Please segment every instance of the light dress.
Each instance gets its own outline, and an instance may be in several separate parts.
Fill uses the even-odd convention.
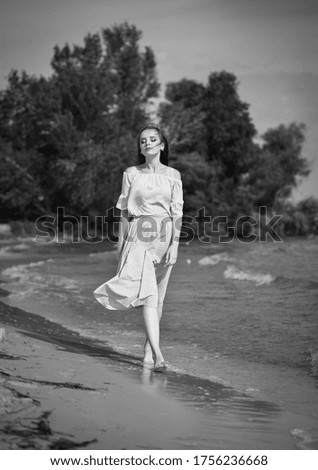
[[[176,178],[168,166],[169,173],[165,174],[155,173],[142,173],[135,168],[130,172],[123,172],[122,189],[116,207],[122,210],[128,210],[129,222],[123,237],[123,243],[119,256],[116,276],[99,286],[93,293],[97,301],[109,310],[120,310],[144,305],[155,308],[162,306],[165,296],[172,266],[165,266],[165,255],[171,243],[172,231],[172,224],[176,223],[180,228],[183,209],[183,195],[181,179]]]

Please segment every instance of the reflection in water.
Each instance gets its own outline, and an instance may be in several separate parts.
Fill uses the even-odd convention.
[[[165,374],[154,373],[152,365],[144,366],[139,358],[114,351],[100,342],[90,338],[84,338],[78,334],[58,324],[45,319],[37,315],[29,313],[27,318],[22,310],[12,307],[9,314],[2,319],[10,324],[15,325],[17,320],[22,328],[30,331],[26,334],[57,345],[69,351],[107,359],[115,370],[124,372],[132,377],[153,393],[163,393],[173,397],[195,408],[216,413],[230,412],[241,416],[245,419],[263,419],[280,413],[280,409],[276,404],[256,399],[225,385],[205,379],[180,373],[169,368]]]
[[[168,379],[166,374],[159,374],[153,372],[153,366],[142,365],[143,367],[140,376],[140,382],[144,387],[142,388],[148,392],[154,393],[165,392],[166,390]]]

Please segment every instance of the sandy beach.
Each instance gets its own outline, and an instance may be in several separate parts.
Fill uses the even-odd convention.
[[[26,319],[24,311],[1,304],[2,322],[6,323],[6,315],[15,326],[5,326],[5,335],[1,343],[0,369],[1,385],[1,449],[179,449],[230,448],[242,448],[240,432],[245,434],[245,442],[250,442],[252,448],[266,448],[271,446],[272,437],[266,428],[271,416],[276,419],[277,435],[293,419],[272,404],[247,398],[222,385],[171,372],[166,374],[154,374],[151,370],[143,368],[137,358],[120,356],[99,344],[95,344],[59,326],[30,313]],[[253,417],[242,426],[239,406],[253,409]],[[206,404],[200,411],[202,386],[206,387],[206,395],[214,410],[206,414]],[[284,448],[295,448],[295,437],[287,434],[283,438]],[[221,406],[224,401],[229,403],[230,413],[224,413]],[[51,335],[40,333],[43,326]],[[255,424],[259,434],[255,437]]]
[[[84,344],[80,349],[69,340],[69,347],[56,345],[36,338],[34,334],[12,327],[5,327],[5,337],[1,343],[0,368],[1,383],[0,388],[1,401],[0,405],[1,421],[0,431],[1,437],[0,449],[143,449],[147,448],[160,449],[182,448],[182,440],[188,441],[191,433],[195,432],[199,420],[194,420],[196,414],[179,402],[165,396],[160,390],[166,380],[165,376],[150,377],[151,371],[143,371],[143,379],[146,383],[137,383],[133,378],[113,370],[103,362],[93,359],[94,351]],[[89,355],[81,353],[79,349],[86,350]]]

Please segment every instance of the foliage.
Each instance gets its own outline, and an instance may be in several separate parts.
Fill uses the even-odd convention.
[[[272,207],[279,207],[281,199],[283,201],[290,196],[293,188],[296,187],[299,178],[309,175],[308,165],[306,161],[301,155],[303,143],[305,139],[305,125],[293,123],[288,126],[281,125],[275,129],[269,129],[262,137],[264,141],[257,159],[256,159],[250,174],[252,179],[254,179],[254,186],[257,191],[258,195],[256,199],[256,204],[265,204]]]
[[[10,156],[3,146],[1,157],[5,164],[5,173],[0,191],[2,218],[13,212],[18,216],[29,217],[39,210],[51,213],[60,205],[74,215],[80,215],[85,211],[95,213],[115,204],[115,196],[120,190],[121,173],[125,166],[134,163],[131,153],[135,146],[134,137],[147,118],[146,107],[148,100],[158,95],[159,85],[156,76],[156,61],[152,50],[148,46],[141,52],[139,46],[141,32],[126,23],[103,29],[101,34],[86,35],[83,46],[55,46],[51,64],[54,73],[48,78],[38,78],[14,71],[10,74],[7,87],[0,95],[0,136],[4,144],[10,147]],[[20,204],[27,190],[32,203]],[[41,206],[37,202],[39,193],[42,200]],[[10,193],[8,185],[12,187]]]
[[[7,88],[0,92],[0,207],[2,219],[34,219],[40,215],[56,213],[57,207],[64,207],[67,214],[95,216],[114,206],[120,190],[122,169],[134,163],[135,135],[148,118],[147,103],[158,94],[160,86],[157,79],[155,55],[150,47],[140,50],[141,33],[135,26],[125,23],[101,30],[101,34],[87,34],[82,45],[55,46],[51,62],[52,74],[49,78],[30,76],[24,72],[12,71],[9,76]],[[302,150],[305,137],[305,125],[293,123],[270,129],[263,135],[261,143],[256,143],[256,130],[249,114],[249,107],[239,96],[237,78],[231,72],[211,72],[205,85],[194,80],[186,79],[166,84],[165,101],[160,104],[158,112],[161,125],[169,136],[171,165],[179,169],[182,174],[186,215],[195,216],[203,206],[211,216],[228,216],[230,224],[240,216],[256,214],[259,206],[266,206],[271,213],[285,211],[285,230],[289,233],[317,233],[317,200],[309,199],[294,206],[287,202],[292,190],[309,172]]]
[[[244,212],[246,208],[243,203],[233,206],[233,199],[244,199],[241,185],[241,181],[250,164],[252,152],[254,147],[253,140],[255,129],[248,115],[248,106],[240,100],[237,90],[238,85],[234,75],[224,72],[210,74],[206,87],[192,80],[183,79],[179,82],[168,84],[165,97],[167,101],[160,106],[159,113],[163,126],[169,135],[173,157],[179,169],[183,171],[183,176],[185,191],[194,211],[195,194],[198,202],[206,207],[212,215],[226,215],[233,219],[240,209]],[[196,181],[199,181],[199,192],[196,188]]]
[[[238,182],[240,175],[248,170],[251,159],[250,158],[251,147],[253,146],[253,138],[256,134],[255,128],[251,121],[248,110],[249,105],[241,101],[238,94],[238,83],[236,77],[232,74],[224,72],[210,74],[206,88],[203,105],[203,109],[205,113],[204,124],[206,129],[207,147],[208,148],[207,155],[208,160],[212,162],[218,162],[225,179],[233,180],[235,184]]]
[[[306,217],[309,228],[309,233],[312,233],[318,235],[318,200],[312,197],[309,197],[299,202],[296,207],[297,210]]]
[[[274,129],[268,130],[262,137],[262,144],[255,144],[256,130],[250,118],[247,104],[241,101],[238,92],[238,82],[234,75],[223,71],[210,74],[206,87],[196,81],[184,79],[167,85],[165,97],[166,101],[159,107],[159,114],[162,124],[170,138],[172,154],[172,163],[181,171],[186,195],[185,211],[194,215],[196,210],[204,206],[213,217],[220,215],[228,217],[229,223],[233,223],[238,217],[258,213],[258,206],[267,206],[269,212],[273,213],[282,207],[301,177],[307,176],[309,172],[306,161],[301,155],[305,134],[305,125],[299,124],[281,125]]]
[[[34,175],[35,173],[34,169],[38,156],[34,151],[13,151],[12,146],[0,139],[0,164],[1,168],[0,179],[0,205],[2,216],[8,220],[12,219],[27,218],[35,217],[39,210],[43,210],[43,195],[39,183]]]

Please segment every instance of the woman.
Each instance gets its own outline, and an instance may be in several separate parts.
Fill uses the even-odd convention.
[[[154,363],[154,371],[162,372],[167,369],[160,347],[160,330],[159,325],[162,314],[163,304],[171,270],[177,259],[183,204],[182,182],[179,171],[168,166],[168,143],[166,137],[157,125],[150,123],[141,130],[138,136],[138,153],[139,165],[131,166],[124,171],[121,194],[116,205],[121,211],[121,219],[117,252],[118,264],[116,276],[96,289],[94,293],[97,300],[107,309],[120,309],[142,306],[146,336],[143,363]]]

